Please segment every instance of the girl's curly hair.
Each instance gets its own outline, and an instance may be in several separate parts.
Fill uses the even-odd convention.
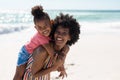
[[[77,22],[75,18],[72,18],[74,17],[69,15],[69,14],[64,15],[63,13],[59,13],[61,14],[54,19],[54,20],[52,32],[51,31],[52,38],[54,41],[54,36],[53,36],[58,26],[62,26],[64,28],[68,28],[69,30],[69,34],[71,38],[71,40],[67,42],[67,45],[71,46],[71,45],[76,43],[78,41],[80,32],[80,26],[78,22]]]
[[[50,19],[49,15],[45,12],[43,11],[43,7],[41,5],[37,5],[33,7],[32,6],[31,14],[33,15],[34,19],[34,23],[37,21],[44,19],[46,19],[50,20]]]

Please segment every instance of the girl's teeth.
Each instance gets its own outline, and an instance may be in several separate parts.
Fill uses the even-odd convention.
[[[48,32],[46,31],[42,33],[46,34]]]

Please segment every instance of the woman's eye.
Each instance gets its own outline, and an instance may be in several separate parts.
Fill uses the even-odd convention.
[[[68,32],[61,32],[57,31],[54,33],[60,35],[64,36],[68,35]]]
[[[54,33],[59,34],[59,32],[57,31]]]
[[[69,33],[65,32],[64,31],[63,35],[67,35]]]

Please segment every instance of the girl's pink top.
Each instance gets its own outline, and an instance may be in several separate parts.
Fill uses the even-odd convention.
[[[48,43],[49,43],[50,38],[42,35],[40,33],[36,33],[26,45],[25,43],[25,47],[28,52],[28,53],[32,54],[34,49],[41,45]]]

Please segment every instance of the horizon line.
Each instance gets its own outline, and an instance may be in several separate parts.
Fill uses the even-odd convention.
[[[95,12],[93,11],[97,12],[96,11],[100,12],[98,11],[107,12],[105,11],[109,12],[113,11],[118,12],[120,12],[120,9],[43,9],[46,11],[54,11],[52,10],[56,11],[54,10],[59,11],[83,11],[88,12],[86,11]],[[20,9],[0,9],[0,11],[30,11],[32,9],[22,9],[24,10]]]

